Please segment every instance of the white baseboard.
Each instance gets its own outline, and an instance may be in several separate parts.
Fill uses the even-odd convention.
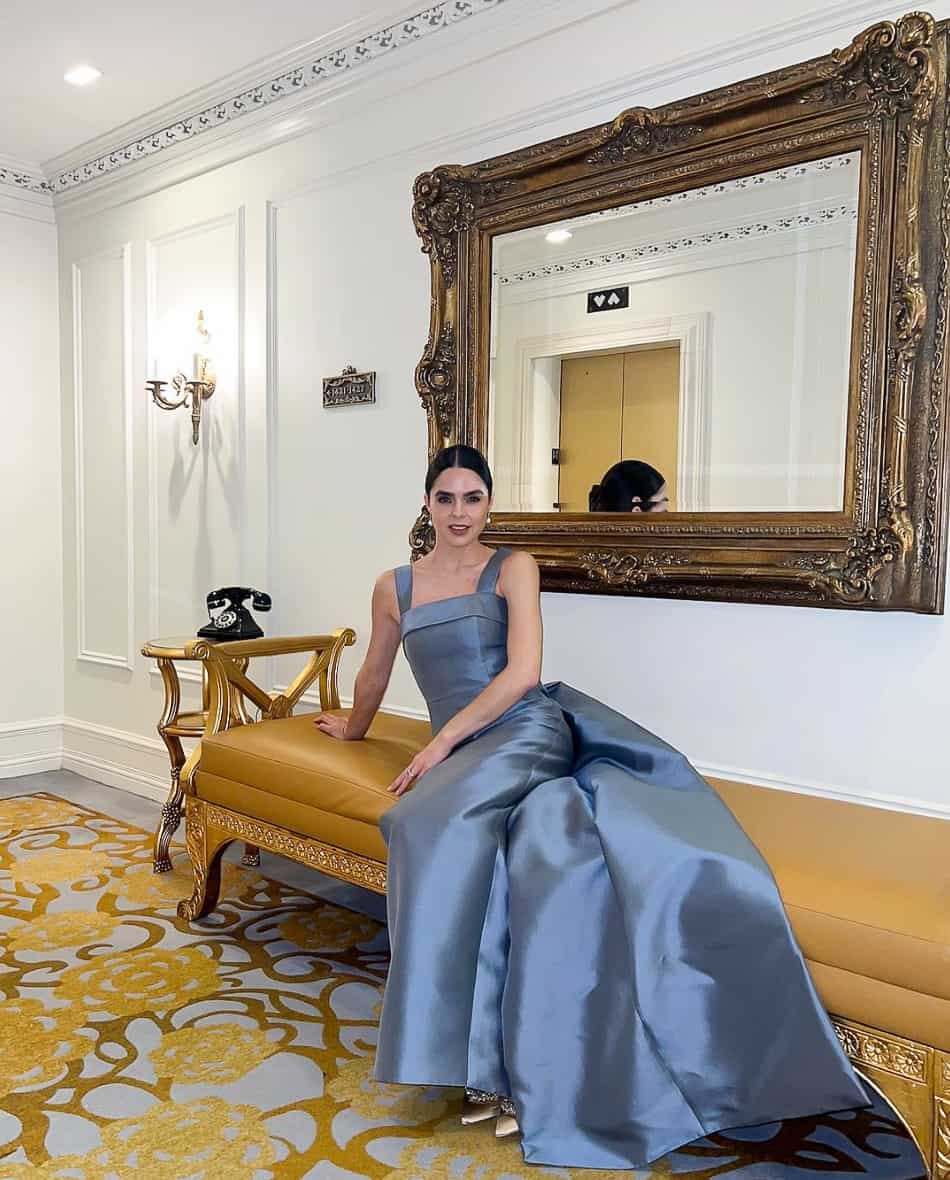
[[[64,752],[61,765],[62,769],[72,771],[98,783],[128,791],[130,793],[163,804],[169,792],[169,781],[161,782],[154,777],[122,763],[94,757],[90,755]]]
[[[93,780],[163,803],[168,794],[170,782],[168,753],[160,740],[72,718],[64,718],[63,726],[62,768],[73,771]]]
[[[715,766],[695,763],[695,767],[704,778],[720,779],[749,784],[753,786],[809,795],[918,815],[950,820],[950,804],[875,792],[859,792],[846,788],[814,782],[798,782],[733,767]]]
[[[168,755],[161,740],[73,718],[47,718],[31,722],[0,725],[0,779],[64,768],[96,781],[160,803],[166,800],[170,784]],[[950,820],[950,804],[876,792],[862,792],[818,782],[794,781],[742,768],[693,763],[703,777],[741,782],[759,787],[793,792],[912,814]],[[415,719],[427,719],[423,709],[386,703],[386,712]],[[310,700],[308,693],[303,700],[319,707],[319,699]],[[342,705],[349,707],[352,699],[341,698]]]
[[[0,779],[58,769],[62,761],[62,722],[60,718],[45,718],[29,722],[17,723],[7,723],[0,725]]]

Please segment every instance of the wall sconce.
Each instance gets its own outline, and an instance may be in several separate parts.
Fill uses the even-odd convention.
[[[207,354],[210,335],[205,326],[203,311],[198,311],[197,323],[198,348],[193,357],[193,373],[190,379],[181,371],[177,371],[171,382],[172,387],[180,396],[177,401],[166,398],[162,392],[168,381],[153,379],[147,380],[146,384],[156,405],[163,409],[174,410],[184,405],[190,405],[192,424],[192,440],[194,445],[198,445],[202,403],[215,392],[216,379],[211,360]]]

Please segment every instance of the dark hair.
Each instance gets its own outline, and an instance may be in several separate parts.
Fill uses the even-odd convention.
[[[645,511],[647,501],[663,486],[665,480],[661,473],[645,462],[636,460],[624,460],[612,466],[605,474],[599,484],[593,485],[589,494],[589,511],[628,512],[632,510],[634,497],[638,498]]]
[[[484,482],[490,498],[492,493],[492,475],[486,459],[479,450],[467,445],[459,444],[444,448],[435,455],[429,465],[425,481],[425,492],[427,496],[430,494],[435,481],[442,472],[450,468],[464,468],[472,471]]]

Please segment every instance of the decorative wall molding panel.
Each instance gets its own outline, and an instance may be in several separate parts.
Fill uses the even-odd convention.
[[[198,310],[204,310],[211,335],[210,352],[219,378],[214,400],[209,401],[199,447],[193,447],[187,415],[167,415],[149,404],[147,417],[148,557],[148,636],[193,632],[203,619],[205,595],[212,587],[237,582],[243,533],[241,525],[246,479],[244,360],[245,211],[243,205],[222,216],[187,224],[146,242],[148,376],[170,377],[176,368],[189,362],[187,332]],[[203,509],[199,519],[180,511],[190,485],[200,484]],[[186,600],[189,605],[169,620],[162,611],[162,598]],[[179,672],[181,680],[200,680],[200,669],[183,666]]]
[[[273,599],[271,621],[272,633],[281,634],[281,598],[279,590],[279,570],[278,547],[280,524],[278,509],[279,350],[278,345],[278,233],[280,204],[269,200],[266,205],[265,306],[266,325],[265,332],[265,417],[267,436],[267,484],[266,488],[267,518],[266,565],[267,575],[267,587]]]
[[[132,378],[131,244],[126,244],[72,263],[74,462],[74,488],[76,536],[77,659],[133,671],[135,657]],[[105,619],[99,623],[100,634],[114,626],[114,620],[124,611],[123,642],[119,650],[106,650],[90,640],[90,605],[96,603]],[[87,311],[84,295],[84,283],[96,286]],[[101,530],[101,536],[90,539],[90,521]],[[93,513],[86,515],[89,494],[96,499]],[[101,582],[90,590],[90,577],[99,574]],[[92,452],[96,461],[87,469],[87,455]],[[96,413],[92,430],[87,414]]]

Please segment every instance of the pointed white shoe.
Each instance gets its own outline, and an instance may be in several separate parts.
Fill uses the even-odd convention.
[[[460,1121],[467,1125],[485,1121],[498,1115],[501,1107],[501,1096],[496,1093],[466,1087]]]
[[[509,1097],[502,1097],[499,1104],[500,1112],[496,1120],[495,1133],[496,1137],[501,1138],[516,1134],[520,1131],[513,1102]]]

